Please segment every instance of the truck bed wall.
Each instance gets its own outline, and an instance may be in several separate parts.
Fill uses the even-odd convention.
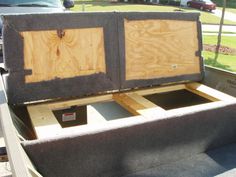
[[[205,73],[204,84],[228,94],[229,94],[236,97],[236,73],[230,72],[224,70],[216,69],[218,68],[208,67],[209,66],[205,67]]]

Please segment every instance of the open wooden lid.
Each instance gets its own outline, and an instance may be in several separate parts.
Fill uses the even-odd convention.
[[[9,102],[15,104],[20,104],[26,102],[54,99],[77,97],[82,97],[88,95],[102,93],[107,91],[119,89],[119,70],[117,51],[117,38],[115,13],[60,13],[58,14],[36,14],[14,15],[4,16],[4,30],[3,34],[4,46],[4,62],[9,74],[6,78],[7,93]]]
[[[119,39],[121,70],[121,88],[127,88],[144,87],[154,85],[158,85],[170,83],[196,81],[202,80],[203,75],[203,64],[201,55],[202,45],[201,24],[199,21],[199,14],[191,13],[156,13],[152,12],[146,13],[137,13],[121,13],[120,18],[118,22],[120,35]]]
[[[4,62],[9,74],[6,78],[7,93],[9,102],[13,104],[21,104],[27,102],[43,100],[77,97],[82,97],[93,94],[98,94],[121,89],[143,87],[164,84],[174,82],[181,82],[201,80],[203,74],[202,70],[201,45],[201,27],[198,14],[176,13],[116,13],[113,12],[109,13],[75,13],[41,14],[9,15],[3,17],[4,21]]]

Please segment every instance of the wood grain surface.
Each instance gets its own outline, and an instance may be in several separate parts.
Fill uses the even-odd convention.
[[[72,78],[78,76],[82,76],[89,75],[101,72],[106,73],[105,61],[104,42],[103,28],[86,28],[82,29],[72,29],[62,30],[61,38],[57,30],[45,31],[31,31],[21,32],[24,44],[24,69],[32,70],[32,75],[25,76],[25,82],[28,83],[52,80],[58,78]]]
[[[197,26],[196,22],[188,21],[166,20],[125,20],[124,24],[125,28],[125,32],[126,70],[126,80],[147,79],[167,77],[190,74],[200,73],[200,69],[199,58],[195,54],[199,49],[198,45]]]

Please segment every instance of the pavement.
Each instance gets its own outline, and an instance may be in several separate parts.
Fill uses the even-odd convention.
[[[224,18],[225,20],[229,20],[235,22],[236,22],[236,14],[231,12],[225,11],[225,14]],[[218,9],[217,9],[213,12],[213,16],[214,15],[218,17],[221,17],[222,13],[222,11]]]
[[[212,25],[202,24],[202,27],[203,35],[206,35],[217,36],[219,31],[219,25]],[[222,29],[223,33],[222,32],[222,36],[236,36],[236,26],[230,25],[224,25]]]
[[[204,35],[218,35],[219,27],[219,25],[211,25],[203,24],[202,26],[202,30]],[[222,31],[228,33],[226,32],[231,33],[235,33],[235,34],[222,34],[222,36],[236,36],[236,30],[236,26],[234,25],[223,25]],[[225,20],[229,20],[235,22],[236,22],[236,14],[231,12],[225,11],[225,15],[224,18]],[[222,13],[222,11],[218,9],[214,10],[212,14],[218,17],[221,17]],[[209,31],[214,32],[216,33],[208,33]]]
[[[218,32],[219,30],[219,25],[212,25],[204,24],[202,25],[202,29],[203,33],[205,30],[206,32],[209,31]],[[232,25],[223,25],[223,30],[222,28],[223,32],[231,32],[236,33],[236,26]]]

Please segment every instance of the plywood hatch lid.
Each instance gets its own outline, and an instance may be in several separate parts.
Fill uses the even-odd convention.
[[[201,80],[203,75],[203,65],[201,55],[200,57],[201,51],[201,26],[197,14],[189,14],[186,16],[182,13],[166,13],[166,16],[162,15],[159,13],[151,13],[144,15],[144,13],[136,14],[138,13],[120,15],[123,21],[119,25],[124,28],[120,32],[124,39],[119,46],[125,46],[121,52],[123,57],[121,63],[121,69],[123,69],[122,82],[122,86],[123,88],[165,84],[175,82],[194,81]]]
[[[106,74],[105,53],[103,28],[98,27],[96,28],[72,29],[55,30],[43,31],[25,31],[20,33],[23,39],[24,49],[24,69],[33,71],[31,74],[25,76],[25,82],[29,83],[53,80],[54,79],[58,79],[71,78],[79,76],[85,76],[100,73]]]
[[[125,22],[125,36],[126,64],[126,80],[141,79],[150,79],[155,78],[175,76],[179,75],[188,74],[200,73],[199,57],[195,55],[198,50],[197,27],[196,23],[191,21],[184,21],[162,20],[136,20],[130,21],[126,19]]]
[[[7,91],[9,102],[15,104],[21,104],[26,102],[57,99],[69,99],[75,97],[83,97],[88,95],[104,93],[108,91],[118,90],[120,86],[119,77],[119,72],[118,49],[116,46],[118,43],[118,36],[116,32],[117,28],[117,23],[114,13],[106,12],[108,13],[69,13],[47,14],[33,14],[7,15],[3,17],[4,21],[4,41],[5,67],[9,70],[9,74],[6,78]]]

